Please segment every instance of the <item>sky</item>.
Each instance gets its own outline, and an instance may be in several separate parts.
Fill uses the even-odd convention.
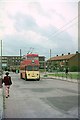
[[[71,53],[76,53],[76,52],[78,49],[78,0],[0,0],[0,40],[2,40],[2,54],[5,55],[12,55],[17,56],[15,55],[20,55],[20,48],[21,50],[22,55],[23,55],[27,54],[29,51],[33,53],[37,53],[38,54],[46,57],[46,59],[49,59],[50,55],[50,48],[51,50],[51,57],[58,55],[67,54],[70,52]]]

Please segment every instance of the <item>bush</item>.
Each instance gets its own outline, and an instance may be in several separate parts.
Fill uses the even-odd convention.
[[[72,72],[78,72],[78,67],[76,66],[72,66],[70,70]]]

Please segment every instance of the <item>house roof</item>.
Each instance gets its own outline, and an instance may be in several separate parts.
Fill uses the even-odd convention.
[[[52,60],[50,61],[55,60],[53,61],[60,60],[67,60],[76,55],[77,54],[70,54],[68,55],[56,56],[49,59],[48,60],[48,61]]]

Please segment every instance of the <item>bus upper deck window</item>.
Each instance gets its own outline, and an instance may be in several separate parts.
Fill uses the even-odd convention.
[[[34,57],[34,60],[38,60],[38,57]]]

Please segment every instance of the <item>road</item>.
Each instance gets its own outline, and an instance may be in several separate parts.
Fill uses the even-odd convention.
[[[26,81],[19,78],[19,74],[11,73],[10,74],[12,78],[12,81],[13,83],[10,90],[10,96],[9,98],[5,98],[4,118],[78,118],[78,85],[77,83],[73,83],[65,81],[62,81],[54,79],[42,79],[39,81]]]

